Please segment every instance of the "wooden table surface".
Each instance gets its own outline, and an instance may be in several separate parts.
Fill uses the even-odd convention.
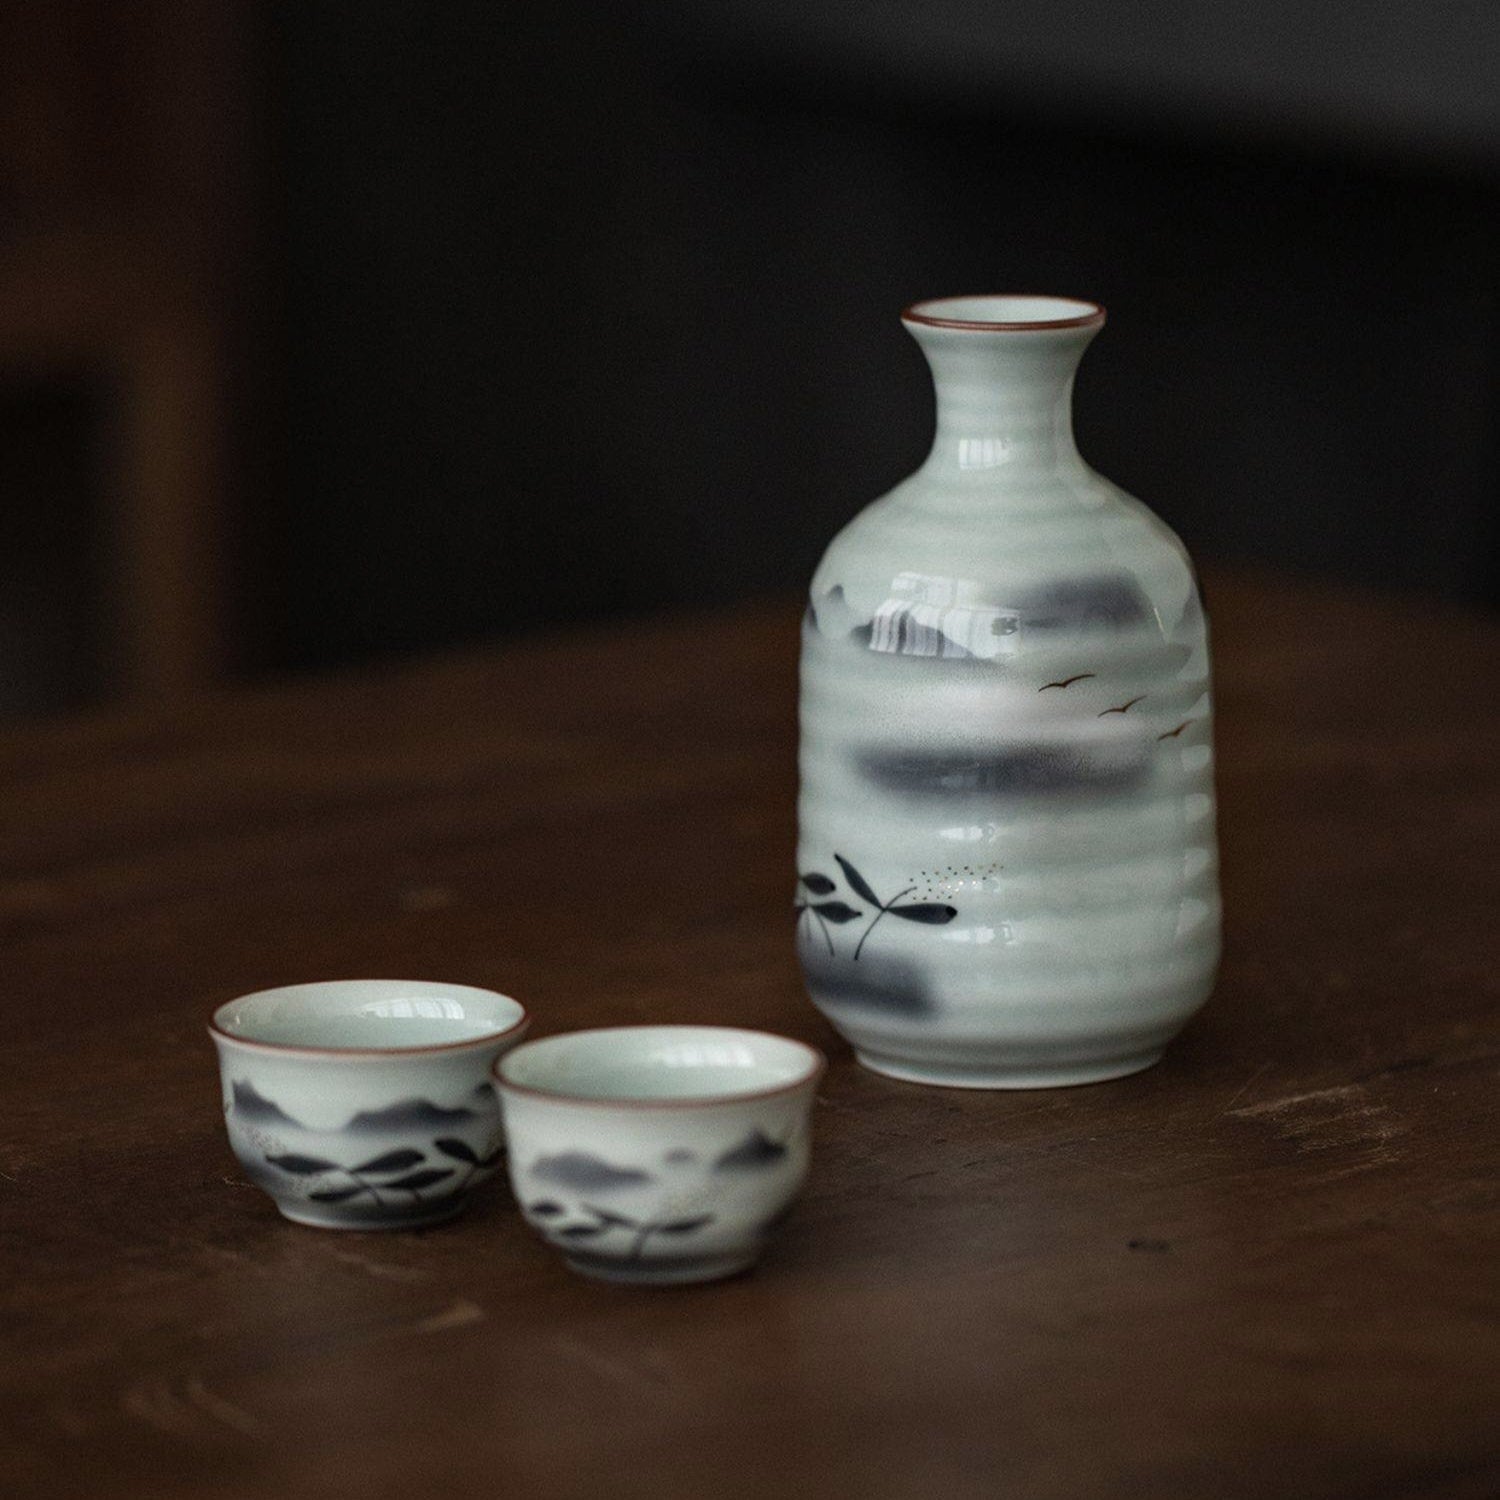
[[[0,1493],[8,1497],[729,1497],[1492,1497],[1500,1493],[1500,976],[1495,869],[1500,840],[1500,625],[1453,610],[1243,576],[1209,577],[1216,640],[1227,953],[1216,998],[1154,1071],[1092,1088],[1006,1095],[922,1089],[864,1073],[801,994],[791,948],[796,610],[766,610],[571,635],[387,671],[233,696],[164,717],[110,717],[25,729],[0,738],[0,947],[6,1008],[0,1111]],[[757,1272],[709,1288],[628,1290],[578,1280],[521,1223],[501,1182],[452,1225],[420,1233],[341,1235],[290,1226],[241,1175],[226,1145],[205,1015],[232,994],[296,979],[371,975],[452,979],[514,992],[546,1032],[593,1024],[701,1020],[769,1027],[818,1043],[833,1060],[816,1109],[813,1177],[798,1210]]]

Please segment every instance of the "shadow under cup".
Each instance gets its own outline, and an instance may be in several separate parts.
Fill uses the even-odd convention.
[[[241,997],[217,1008],[208,1026],[219,1056],[225,1117],[230,1143],[247,1176],[268,1193],[286,1218],[315,1227],[359,1229],[408,1228],[440,1221],[458,1212],[469,1189],[490,1176],[503,1160],[503,1136],[488,1072],[498,1057],[521,1040],[530,1021],[523,1006],[505,995],[461,985],[421,981],[351,980],[287,986]]]

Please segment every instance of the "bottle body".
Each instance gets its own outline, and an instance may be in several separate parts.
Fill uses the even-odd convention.
[[[1208,643],[1198,591],[1186,553],[1165,525],[1078,459],[1066,418],[1073,366],[1094,329],[991,329],[939,331],[967,371],[945,429],[942,351],[933,361],[939,389],[939,437],[927,465],[853,520],[830,546],[814,578],[803,633],[796,945],[811,997],[871,1068],[916,1081],[983,1087],[1022,1087],[1095,1081],[1147,1067],[1210,992],[1220,950]],[[1021,341],[1019,373],[1005,339]],[[964,341],[989,340],[974,359]]]

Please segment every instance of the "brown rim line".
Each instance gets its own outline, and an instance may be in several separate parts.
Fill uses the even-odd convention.
[[[901,312],[902,322],[960,331],[993,332],[1023,332],[1094,328],[1102,326],[1106,319],[1106,309],[1101,305],[1084,299],[1032,293],[1002,293],[998,294],[972,294],[921,300],[910,305]],[[1032,301],[1071,304],[1081,310],[1074,316],[1041,320],[995,321],[967,318],[944,317],[940,312],[930,311],[951,303],[1000,302]]]
[[[242,996],[216,1008],[205,1027],[210,1035],[247,1049],[282,1056],[299,1056],[335,1061],[359,1061],[383,1058],[397,1058],[478,1050],[513,1036],[518,1041],[530,1026],[532,1018],[523,1005],[509,996],[500,996],[518,1007],[521,1013],[516,1020],[502,1029],[456,1042],[397,1047],[337,1048],[273,1042],[238,1035],[219,1026],[216,1019],[220,1010],[249,996]]]
[[[510,1053],[496,1059],[490,1070],[493,1083],[501,1092],[559,1103],[616,1109],[657,1109],[704,1108],[754,1102],[816,1087],[828,1070],[827,1058],[818,1048],[794,1038],[747,1028],[696,1026],[659,1026],[590,1028],[581,1031],[556,1033],[552,1037],[538,1038],[535,1045],[564,1036],[584,1036],[608,1032],[650,1030],[713,1030],[746,1036],[767,1038],[798,1048],[808,1055],[810,1064],[806,1072],[794,1080],[768,1088],[721,1094],[647,1098],[614,1098],[593,1094],[575,1094],[513,1082],[501,1076],[501,1069],[510,1057]]]

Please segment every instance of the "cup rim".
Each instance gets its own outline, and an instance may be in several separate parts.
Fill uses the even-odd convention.
[[[1026,292],[964,294],[921,299],[902,309],[901,320],[905,323],[957,331],[1017,333],[1054,331],[1102,326],[1108,316],[1104,305],[1088,299],[1062,295]],[[1045,302],[1070,304],[1078,308],[1077,313],[1061,317],[1029,320],[993,320],[944,316],[940,310],[945,304],[987,302]]]
[[[511,1037],[519,1038],[530,1026],[532,1018],[525,1006],[511,995],[477,986],[442,981],[363,978],[309,981],[270,987],[237,996],[216,1006],[205,1025],[211,1037],[248,1050],[270,1055],[311,1057],[333,1061],[360,1061],[385,1058],[403,1058],[482,1049]],[[386,984],[417,989],[460,991],[501,999],[518,1008],[516,1019],[498,1030],[452,1042],[386,1047],[336,1047],[271,1041],[237,1034],[220,1025],[220,1016],[232,1006],[293,990],[340,987],[358,984]]]
[[[552,1034],[506,1052],[491,1064],[490,1075],[494,1086],[503,1093],[565,1104],[611,1109],[659,1110],[702,1109],[764,1100],[816,1087],[828,1070],[828,1059],[820,1049],[797,1038],[753,1028],[684,1024],[649,1024],[586,1028]],[[654,1098],[613,1098],[594,1094],[566,1092],[519,1083],[503,1077],[503,1067],[519,1053],[561,1038],[649,1032],[664,1033],[705,1031],[726,1035],[769,1039],[794,1047],[807,1055],[807,1068],[796,1078],[773,1086],[725,1093]]]

